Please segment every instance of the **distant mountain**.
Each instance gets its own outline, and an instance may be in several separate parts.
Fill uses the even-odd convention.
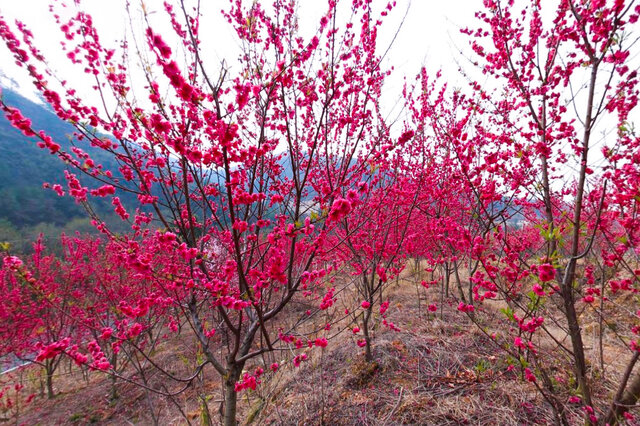
[[[83,209],[71,199],[57,196],[53,191],[42,189],[42,182],[60,183],[65,186],[62,172],[64,165],[57,157],[36,146],[36,138],[26,138],[22,133],[11,126],[4,114],[0,114],[0,201],[0,219],[5,219],[17,227],[45,222],[61,226],[74,218],[84,214]],[[5,103],[21,110],[25,116],[31,118],[35,129],[44,130],[66,149],[69,145],[69,136],[73,131],[72,126],[62,121],[54,114],[41,105],[35,103],[10,90],[3,89],[2,96]]]
[[[46,102],[36,89],[32,82],[32,78],[29,76],[24,76],[8,75],[0,66],[0,87],[3,90],[8,90],[16,93],[20,96],[40,105],[45,105]]]
[[[37,231],[53,234],[59,231],[71,232],[77,229],[87,232],[90,228],[85,210],[70,197],[59,197],[51,190],[42,188],[42,182],[59,183],[66,188],[63,172],[65,165],[59,158],[38,147],[36,138],[27,138],[10,124],[3,113],[0,113],[0,241],[32,239],[37,235]],[[72,135],[74,130],[73,126],[61,120],[43,104],[36,103],[22,96],[14,90],[3,88],[1,97],[6,104],[20,109],[25,116],[32,120],[34,129],[46,131],[65,151],[70,148]],[[104,153],[81,146],[84,150],[107,168],[117,170],[117,166],[112,158]],[[93,203],[95,209],[104,216],[113,216],[112,207],[106,199]]]

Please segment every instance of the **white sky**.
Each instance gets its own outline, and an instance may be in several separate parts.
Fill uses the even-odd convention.
[[[395,72],[387,79],[381,105],[391,120],[401,114],[399,98],[405,78],[412,84],[422,65],[431,75],[442,69],[443,80],[451,87],[462,87],[467,84],[458,70],[459,62],[469,75],[481,81],[486,78],[468,64],[465,57],[474,57],[467,45],[470,38],[460,33],[460,29],[466,27],[476,28],[479,23],[474,17],[475,11],[482,8],[481,0],[397,0],[397,6],[386,19],[379,37],[378,49],[380,53],[385,50],[393,38],[408,8],[405,21],[384,62],[387,68],[393,65]],[[89,88],[93,82],[71,65],[60,49],[61,34],[48,9],[50,1],[60,6],[60,0],[0,0],[0,13],[12,26],[15,19],[22,20],[33,31],[37,45],[49,60],[49,66],[66,79],[73,80],[73,85],[87,100],[96,95]],[[204,17],[201,21],[202,57],[206,64],[217,67],[224,58],[228,64],[233,64],[239,53],[238,39],[231,27],[221,16],[220,9],[229,7],[229,0],[200,0]],[[84,0],[81,8],[91,14],[104,47],[115,46],[130,29],[125,11],[125,0]],[[7,86],[8,78],[16,81],[18,91],[33,99],[37,99],[25,70],[17,67],[5,44],[0,42],[0,85]],[[326,0],[299,0],[300,28],[309,35],[315,32],[320,16],[326,9]],[[164,0],[146,0],[145,4],[154,29],[166,28],[165,41],[171,33],[162,4]],[[614,122],[603,125],[606,136],[597,135],[593,146],[598,158],[601,144],[610,137],[615,126]],[[131,0],[134,19],[134,27],[139,36],[143,26],[140,22],[140,0]],[[388,0],[373,0],[373,9],[380,11],[386,6]],[[557,0],[543,0],[551,9],[542,9],[552,11]],[[632,121],[640,121],[640,109],[636,109]],[[70,14],[75,14],[72,0],[68,0],[72,5],[65,10]],[[273,0],[262,0],[266,8]],[[342,4],[349,5],[352,0],[340,0]],[[640,60],[640,55],[635,55],[634,64]],[[134,90],[137,82],[133,81]],[[175,53],[175,45],[171,45]]]
[[[474,24],[473,13],[482,5],[476,0],[455,0],[445,1],[423,0],[397,0],[397,6],[386,19],[378,44],[380,51],[384,50],[391,41],[408,8],[405,21],[386,59],[386,66],[394,65],[395,72],[387,81],[385,107],[389,112],[400,93],[405,75],[408,81],[413,81],[421,66],[425,65],[432,74],[441,68],[446,81],[457,86],[464,84],[458,73],[456,61],[465,62],[457,50],[467,47],[467,38],[459,33],[460,28]],[[17,19],[24,21],[33,32],[37,44],[50,61],[49,66],[58,71],[60,75],[69,79],[78,72],[60,52],[60,32],[48,10],[49,0],[28,0],[22,1],[0,0],[0,14],[11,24]],[[223,58],[232,63],[237,56],[237,38],[227,23],[220,16],[219,10],[228,7],[228,1],[202,0],[202,8],[206,18],[202,20],[203,55],[205,60],[218,65]],[[91,14],[102,41],[106,46],[113,45],[129,30],[123,0],[85,0],[81,6]],[[7,77],[16,81],[21,92],[33,99],[32,86],[24,69],[18,68],[4,43],[0,43],[0,76],[0,84],[7,85]],[[315,0],[301,0],[299,12],[301,27],[315,29],[320,15],[325,9],[326,2]],[[148,0],[144,3],[148,11],[158,11],[150,15],[151,19],[166,20],[161,0]],[[139,0],[131,0],[134,14],[140,15]],[[374,0],[374,6],[379,10],[386,6],[386,1]],[[73,12],[75,6],[70,6],[66,10]],[[351,0],[341,0],[347,4]]]

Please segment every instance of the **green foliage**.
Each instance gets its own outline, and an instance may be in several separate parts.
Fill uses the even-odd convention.
[[[59,184],[66,188],[63,172],[65,165],[59,158],[38,147],[36,138],[28,138],[10,125],[4,114],[0,114],[0,242],[10,242],[12,252],[28,252],[33,242],[41,232],[48,239],[57,240],[61,232],[72,234],[77,231],[84,233],[92,233],[96,232],[88,219],[84,208],[69,197],[59,197],[55,192],[43,188],[42,183]],[[7,104],[20,109],[24,115],[32,120],[34,130],[44,130],[67,152],[72,146],[73,126],[64,122],[44,106],[30,101],[11,90],[2,89],[2,98]],[[112,157],[81,142],[80,147],[92,156],[95,161],[116,172],[119,167]],[[99,215],[116,224],[115,215],[108,199],[92,201],[92,206]],[[125,207],[130,196],[122,197]],[[89,187],[97,186],[92,181],[86,181]]]
[[[508,319],[514,321],[514,312],[510,307],[500,309],[500,310]]]
[[[482,374],[491,369],[491,365],[489,361],[483,358],[479,360],[478,361],[474,367],[474,370],[479,378]]]

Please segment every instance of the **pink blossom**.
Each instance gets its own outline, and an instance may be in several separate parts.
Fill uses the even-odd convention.
[[[535,382],[536,380],[536,378],[529,368],[525,368],[524,372],[526,380],[530,382]]]
[[[538,268],[538,275],[539,279],[543,282],[547,282],[553,280],[555,276],[555,270],[551,264],[545,263],[546,264],[539,265]]]
[[[302,362],[307,360],[307,355],[303,353],[303,354],[298,355],[293,359],[293,363],[295,367],[299,367],[301,363]]]
[[[328,343],[326,338],[317,338],[315,341],[315,346],[324,348],[325,347],[326,347]]]
[[[537,283],[533,285],[532,290],[535,294],[542,297],[542,296],[546,296],[546,292],[545,294],[543,287],[539,284]]]
[[[459,310],[457,311],[466,312],[473,312],[475,309],[476,308],[472,305],[465,304],[464,302],[460,302],[457,308]]]
[[[245,221],[237,220],[233,223],[233,229],[239,231],[237,232],[241,233],[245,232],[248,228],[249,224]]]
[[[113,329],[109,328],[110,327],[106,327],[102,329],[102,334],[101,332],[100,338],[104,340],[109,339],[113,334]]]
[[[329,213],[329,218],[334,221],[338,221],[347,215],[351,210],[351,203],[347,199],[341,198],[336,198],[332,205],[331,209]]]

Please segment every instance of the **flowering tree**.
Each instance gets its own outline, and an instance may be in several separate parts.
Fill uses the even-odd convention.
[[[568,424],[566,400],[580,404],[587,423],[614,423],[638,398],[639,376],[632,374],[638,358],[633,327],[619,337],[628,343],[629,360],[617,383],[618,389],[610,403],[601,404],[592,397],[595,384],[591,376],[580,312],[599,298],[608,303],[613,300],[593,286],[599,278],[613,291],[633,291],[639,280],[634,265],[638,242],[633,238],[637,197],[637,136],[628,122],[638,103],[637,74],[631,62],[634,40],[627,30],[637,21],[640,7],[632,2],[575,2],[571,0],[560,2],[551,16],[537,1],[521,8],[513,2],[488,1],[477,17],[483,24],[480,28],[466,30],[483,73],[490,77],[484,85],[472,81],[473,95],[468,97],[456,92],[448,100],[434,96],[419,105],[435,134],[452,141],[447,157],[456,159],[455,173],[460,173],[468,183],[473,212],[471,255],[481,267],[469,272],[475,301],[494,299],[504,302],[505,328],[490,337],[516,360],[525,378],[534,384],[548,401],[559,423]],[[570,359],[573,373],[567,383],[576,383],[575,388],[553,379],[552,365],[560,361],[559,352]],[[598,262],[614,269],[610,274],[593,275]],[[565,333],[570,343],[566,345],[556,337],[558,329]],[[601,141],[596,139],[598,129],[611,129]],[[595,313],[607,321],[602,303]],[[598,240],[607,247],[604,253],[596,249]],[[600,156],[592,148],[600,143]]]
[[[123,256],[121,244],[114,242],[106,242],[99,238],[63,237],[61,243],[67,256],[62,266],[69,271],[74,281],[83,283],[84,291],[75,293],[73,301],[76,311],[73,320],[85,339],[81,347],[91,355],[91,363],[85,362],[91,370],[110,371],[112,382],[110,398],[114,399],[118,396],[116,386],[117,378],[122,376],[128,366],[134,372],[128,375],[138,377],[147,391],[148,400],[152,396],[148,391],[147,371],[145,367],[150,360],[144,357],[145,354],[157,351],[158,345],[169,336],[164,330],[177,331],[176,317],[173,313],[173,300],[160,290],[171,285],[171,280],[164,276],[164,281],[157,277],[150,280],[128,267],[129,257]],[[154,259],[153,269],[171,264],[171,257],[158,255]]]
[[[353,212],[341,221],[341,225],[336,237],[345,241],[341,256],[350,269],[352,274],[356,276],[355,288],[363,314],[357,323],[362,326],[363,338],[358,341],[358,345],[365,348],[365,360],[369,362],[373,361],[372,344],[372,315],[377,304],[384,325],[398,331],[398,327],[386,320],[386,313],[389,307],[389,300],[384,300],[383,294],[388,282],[402,270],[406,257],[405,243],[408,236],[409,225],[413,219],[417,196],[420,192],[419,182],[403,178],[398,168],[402,165],[401,156],[404,152],[403,148],[413,136],[413,132],[407,131],[401,135],[396,144],[399,152],[378,164],[371,164],[372,175],[369,182],[360,182],[357,187],[347,192],[347,199],[353,207]],[[361,327],[354,327],[353,331],[356,335]],[[386,151],[385,157],[390,154]]]
[[[78,347],[70,344],[70,335],[81,341],[85,334],[75,319],[81,309],[73,302],[87,292],[86,284],[74,272],[79,262],[71,252],[66,252],[63,260],[44,253],[45,248],[40,237],[34,244],[34,252],[27,263],[14,256],[5,256],[0,273],[0,288],[4,296],[0,304],[0,319],[3,343],[0,355],[11,360],[15,357],[22,362],[34,362],[44,368],[47,397],[54,398],[53,377],[62,360],[62,355],[65,351],[82,364],[85,360],[78,352]]]
[[[158,297],[128,301],[118,309],[130,318],[125,309],[151,309],[158,305],[169,307],[192,332],[205,357],[197,371],[210,364],[223,379],[225,392],[224,423],[235,426],[237,391],[256,384],[256,376],[240,374],[248,361],[301,343],[288,330],[302,321],[287,309],[303,289],[312,288],[333,268],[322,262],[328,239],[339,221],[351,212],[350,202],[344,198],[345,189],[360,181],[369,161],[376,161],[384,150],[376,131],[376,100],[379,96],[384,75],[375,49],[378,26],[367,2],[352,2],[353,21],[340,29],[336,23],[337,4],[331,0],[313,35],[305,38],[298,33],[294,1],[277,2],[267,9],[257,2],[248,7],[235,1],[225,15],[244,47],[236,70],[224,67],[214,76],[202,55],[199,11],[182,2],[164,7],[176,44],[154,26],[146,9],[144,39],[139,41],[145,90],[134,90],[126,63],[128,50],[103,47],[90,15],[82,11],[67,19],[53,12],[66,41],[63,47],[70,61],[96,81],[94,87],[100,106],[80,98],[68,82],[53,77],[27,26],[17,22],[16,30],[0,18],[0,35],[59,117],[75,125],[77,144],[67,153],[49,135],[32,128],[29,119],[7,104],[0,104],[8,119],[26,135],[38,137],[40,146],[67,162],[66,188],[56,184],[51,188],[88,206],[92,197],[109,197],[116,213],[132,227],[128,235],[116,235],[93,213],[94,224],[120,251],[123,266],[134,280],[152,284]],[[119,170],[109,170],[98,161],[99,153],[117,159]],[[143,322],[128,323],[129,333],[140,333],[147,325]],[[115,366],[100,355],[99,369],[112,370]],[[97,341],[92,351],[102,355],[106,338]],[[176,378],[164,370],[166,378],[188,383],[191,378]],[[132,194],[137,201],[127,204],[121,194]],[[136,347],[143,356],[151,357],[151,351]]]
[[[68,60],[91,79],[97,105],[50,71],[26,24],[0,21],[0,35],[58,117],[76,126],[74,145],[67,151],[16,109],[0,101],[0,107],[14,126],[65,163],[65,185],[49,185],[53,191],[83,204],[108,242],[68,242],[68,257],[61,264],[38,253],[31,266],[10,255],[3,262],[3,284],[8,295],[2,317],[21,319],[19,305],[37,311],[20,289],[35,289],[60,306],[52,315],[68,319],[64,299],[75,285],[90,289],[73,308],[72,319],[35,348],[38,324],[25,321],[25,327],[4,335],[24,354],[37,348],[37,359],[53,366],[64,352],[88,367],[120,376],[122,361],[152,365],[172,386],[159,389],[145,380],[141,364],[138,385],[170,397],[186,389],[205,368],[212,368],[223,380],[225,425],[236,425],[237,392],[256,387],[267,365],[275,372],[282,352],[291,351],[295,367],[308,357],[303,348],[326,347],[329,324],[309,339],[299,330],[313,312],[295,310],[296,302],[318,303],[318,312],[334,305],[334,281],[352,272],[361,308],[366,358],[372,360],[370,322],[377,302],[383,316],[389,304],[381,295],[391,275],[399,273],[407,253],[441,266],[446,293],[452,273],[457,285],[458,309],[468,315],[547,401],[558,424],[570,424],[574,403],[588,423],[616,423],[640,397],[638,308],[621,295],[638,292],[640,142],[630,115],[638,109],[638,79],[630,27],[639,20],[640,5],[623,1],[562,1],[549,14],[537,0],[521,7],[513,1],[485,1],[478,29],[465,30],[486,82],[471,82],[471,93],[451,91],[422,72],[414,91],[404,91],[409,117],[399,141],[391,137],[378,103],[385,75],[375,46],[380,23],[369,1],[351,1],[352,21],[340,28],[337,3],[331,0],[310,35],[299,32],[295,1],[274,1],[272,7],[233,1],[224,16],[243,46],[237,63],[214,69],[207,61],[198,5],[164,3],[168,32],[161,29],[153,12],[143,8],[143,33],[133,40],[140,69],[129,69],[130,42],[113,49],[103,45],[88,13],[69,15],[51,8],[65,40],[62,46]],[[603,324],[616,322],[616,335],[627,358],[614,395],[605,402],[594,376],[595,362],[586,351],[584,326],[587,316],[597,317],[600,335],[599,362],[604,375]],[[203,355],[191,361],[192,374],[179,377],[154,362],[153,350],[165,333],[183,337]],[[106,198],[131,232],[115,234],[90,207],[93,198]],[[67,265],[71,274],[64,282],[47,278],[53,265]],[[554,370],[559,364],[572,371],[565,377]],[[119,163],[114,169],[101,160],[107,157]],[[485,327],[488,316],[496,332]]]
[[[418,213],[411,226],[414,238],[422,243],[412,243],[412,254],[428,259],[431,265],[441,267],[444,293],[448,298],[451,274],[455,281],[460,309],[473,315],[475,295],[474,284],[462,275],[469,277],[481,266],[478,257],[478,251],[483,245],[484,237],[496,222],[505,215],[506,205],[499,202],[501,198],[494,192],[483,194],[475,188],[481,175],[473,175],[469,167],[460,166],[464,159],[459,150],[459,140],[466,141],[468,136],[460,129],[466,113],[467,97],[456,91],[447,99],[447,84],[442,84],[439,72],[433,79],[422,69],[418,83],[411,89],[416,95],[407,99],[412,121],[418,124],[415,142],[410,148],[411,165],[407,168],[412,171],[413,178],[425,181],[419,194]],[[435,281],[422,283],[427,288]]]

